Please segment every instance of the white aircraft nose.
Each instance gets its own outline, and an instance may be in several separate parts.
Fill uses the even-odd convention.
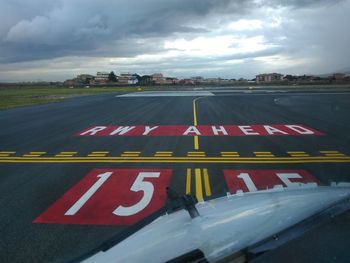
[[[341,201],[350,197],[350,187],[341,184],[330,187],[321,187],[311,184],[289,189],[284,189],[280,187],[270,190],[233,195],[204,202],[196,205],[200,216],[192,219],[187,212],[183,210],[161,217],[108,250],[104,252],[100,252],[83,262],[145,262],[165,262],[194,250],[198,249],[203,252],[208,261],[216,261],[240,251],[280,232]]]

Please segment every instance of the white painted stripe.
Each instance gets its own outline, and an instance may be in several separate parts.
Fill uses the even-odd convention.
[[[81,208],[92,196],[102,185],[113,173],[111,172],[107,172],[96,176],[99,178],[93,186],[76,202],[65,214],[71,216],[76,214]]]

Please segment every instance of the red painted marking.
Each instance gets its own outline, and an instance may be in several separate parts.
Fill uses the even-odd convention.
[[[102,126],[93,126],[83,131],[76,133],[75,136],[96,136],[100,137],[111,136],[197,136],[195,135],[202,136],[306,136],[315,135],[319,136],[325,134],[321,132],[304,125],[295,124],[291,125],[285,124],[274,124],[272,125],[199,125],[195,127],[196,131],[192,130],[188,131],[192,126],[185,125],[169,126],[165,125],[161,126],[154,125],[146,126],[141,125],[129,126],[114,126],[110,125]],[[214,131],[217,129],[221,129],[216,132]]]
[[[110,225],[131,225],[150,215],[163,207],[166,201],[166,188],[169,184],[172,170],[164,169],[94,169],[38,217],[33,222],[38,223],[79,224]],[[142,182],[149,182],[154,186],[154,191],[151,200],[145,208],[136,214],[128,216],[118,216],[112,213],[118,206],[129,207],[139,203],[144,196],[144,191],[135,192],[130,190],[136,179],[142,172],[151,173],[160,173],[159,178],[144,178]],[[96,176],[112,171],[110,176],[74,215],[65,215],[89,189],[93,187],[100,178]]]
[[[316,178],[304,170],[224,170],[224,176],[229,190],[231,194],[236,194],[237,190],[241,190],[244,192],[249,192],[248,186],[243,179],[238,177],[240,175],[244,173],[249,175],[249,177],[252,181],[257,190],[263,190],[270,189],[277,185],[282,185],[285,187],[287,187],[285,183],[276,175],[279,173],[297,174],[301,176],[301,178],[294,178],[289,180],[292,182],[297,183],[310,183],[314,182],[318,184],[320,183]]]

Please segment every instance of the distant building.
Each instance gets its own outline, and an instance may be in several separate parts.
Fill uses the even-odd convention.
[[[204,78],[200,76],[194,76],[196,77],[191,77],[191,78],[194,82],[196,84],[200,84],[204,82]]]
[[[333,73],[333,78],[336,80],[344,80],[346,76],[346,74],[340,73],[335,73],[334,75]]]
[[[278,81],[282,81],[283,79],[283,75],[278,73],[271,73],[269,74],[260,74],[256,76],[256,82],[259,83],[273,82]]]
[[[155,84],[164,84],[164,79],[165,81],[163,74],[161,73],[156,73],[151,75],[152,81]]]
[[[72,86],[76,85],[76,79],[67,79],[69,80],[65,80],[63,84],[65,85],[63,86]]]
[[[78,83],[85,84],[90,84],[90,81],[94,79],[94,76],[87,74],[81,74],[77,76],[76,79]]]
[[[132,83],[132,74],[128,73],[121,73],[119,77],[118,78],[118,82],[122,84],[130,84],[131,81]]]
[[[103,84],[108,83],[109,79],[109,73],[107,72],[97,72],[96,76],[94,80],[94,83],[97,84]]]

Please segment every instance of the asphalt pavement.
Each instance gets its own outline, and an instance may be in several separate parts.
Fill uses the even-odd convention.
[[[229,180],[239,180],[237,175],[245,171],[258,189],[273,187],[278,181],[274,177],[278,171],[300,174],[299,182],[315,182],[326,185],[334,181],[350,182],[350,92],[325,91],[321,93],[303,91],[293,92],[265,91],[261,89],[236,92],[228,90],[215,90],[176,92],[152,92],[128,94],[108,94],[73,98],[64,102],[0,111],[0,234],[0,262],[69,262],[94,249],[108,240],[131,230],[133,226],[159,210],[166,202],[165,187],[169,186],[180,195],[193,194],[200,200],[208,200],[236,190]],[[350,243],[349,212],[326,226],[312,231],[305,236],[271,253],[264,255],[260,260],[273,262],[312,262],[346,262],[350,255],[347,248]],[[152,197],[145,207],[137,206],[143,195],[131,190],[137,179],[153,183]],[[241,181],[239,186],[249,191],[249,185],[244,186]],[[144,173],[144,177],[140,179],[140,173]]]

